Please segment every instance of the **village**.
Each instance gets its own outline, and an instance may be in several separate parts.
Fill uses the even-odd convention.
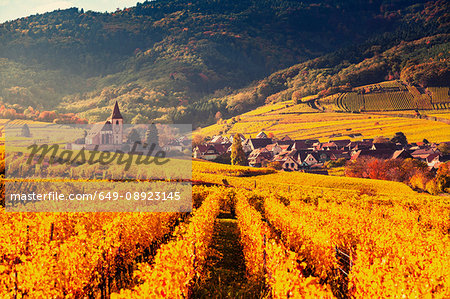
[[[444,142],[439,144],[427,142],[407,143],[404,134],[399,132],[390,141],[386,138],[364,139],[357,141],[352,141],[348,139],[340,140],[331,140],[324,142],[314,139],[295,140],[287,136],[277,139],[262,131],[253,138],[246,138],[241,134],[235,135],[241,137],[242,148],[246,155],[250,167],[271,167],[286,171],[297,171],[327,174],[327,168],[334,166],[343,166],[348,161],[352,161],[372,158],[385,160],[392,159],[417,159],[425,162],[431,171],[437,169],[440,164],[450,160],[449,150],[450,142]],[[220,135],[212,137],[207,141],[193,147],[193,158],[224,163],[229,163],[232,149],[233,136],[228,137]],[[404,142],[396,142],[397,139]]]
[[[285,171],[297,171],[321,174],[328,174],[328,169],[345,165],[349,161],[355,161],[375,159],[384,160],[415,159],[425,162],[430,171],[436,171],[441,164],[450,160],[450,142],[432,143],[425,139],[421,142],[408,143],[407,138],[402,132],[398,132],[391,138],[378,137],[374,139],[363,139],[358,141],[347,139],[339,139],[322,142],[316,139],[308,139],[296,140],[287,135],[278,140],[273,133],[260,132],[254,137],[246,137],[242,134],[236,134],[232,136],[219,135],[202,138],[200,142],[193,137],[194,141],[185,136],[177,138],[170,138],[165,142],[161,142],[155,125],[151,125],[147,131],[144,140],[135,132],[131,132],[126,136],[123,125],[123,119],[117,102],[115,102],[110,118],[106,121],[95,124],[85,137],[79,139],[74,143],[67,144],[66,148],[74,150],[89,149],[87,150],[113,151],[126,148],[130,149],[135,140],[140,144],[149,143],[154,143],[168,154],[172,156],[181,153],[189,154],[192,149],[192,158],[227,164],[231,164],[231,156],[234,138],[239,138],[245,160],[243,164],[253,167],[268,167]],[[31,136],[28,127],[22,127],[21,136]]]

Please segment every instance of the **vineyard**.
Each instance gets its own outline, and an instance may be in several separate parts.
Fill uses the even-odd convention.
[[[362,111],[389,111],[412,110],[417,109],[421,110],[444,109],[448,109],[450,104],[449,87],[429,87],[425,90],[420,90],[414,86],[407,85],[399,81],[388,81],[383,83],[369,85],[356,88],[351,92],[343,93],[334,101],[339,110],[355,112]]]
[[[445,103],[432,103],[432,92],[433,88],[423,89],[408,85],[403,85],[394,80],[377,84],[370,90],[369,86],[357,89],[351,92],[338,93],[316,100],[316,108],[311,107],[308,103],[289,101],[270,103],[243,114],[201,129],[195,132],[201,137],[210,137],[216,135],[232,136],[237,133],[244,134],[246,138],[255,137],[260,131],[271,132],[277,138],[282,138],[287,135],[294,139],[316,139],[322,142],[332,140],[343,139],[360,140],[366,138],[375,138],[379,136],[392,136],[399,131],[404,132],[410,142],[421,142],[425,136],[428,141],[439,142],[448,140],[448,125],[445,120],[449,118],[449,111],[450,99]],[[441,91],[446,88],[436,88]]]
[[[193,213],[14,213],[0,212],[2,227],[0,234],[0,293],[2,298],[70,297],[125,298],[161,297],[166,298],[197,298],[205,289],[212,288],[218,297],[233,297],[246,289],[246,297],[291,298],[311,297],[326,298],[359,298],[390,297],[421,298],[429,296],[441,298],[450,296],[450,204],[446,198],[416,193],[402,183],[341,177],[327,177],[311,174],[277,172],[203,162],[194,162]],[[244,283],[214,289],[214,286],[232,280],[241,275]],[[224,222],[229,224],[230,233],[229,240],[216,237],[224,227]],[[239,259],[242,255],[242,268],[230,269]],[[226,273],[235,270],[232,278]]]

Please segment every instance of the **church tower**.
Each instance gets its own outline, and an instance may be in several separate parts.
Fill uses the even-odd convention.
[[[113,132],[113,143],[116,144],[122,144],[123,142],[123,118],[120,112],[120,110],[117,102],[116,100],[114,107],[111,117],[112,128]]]

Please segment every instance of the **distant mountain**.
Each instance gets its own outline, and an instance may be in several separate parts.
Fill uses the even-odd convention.
[[[368,110],[363,103],[362,89],[356,87],[388,80],[401,79],[401,84],[395,84],[395,88],[408,94],[408,104],[397,102],[389,107],[380,102],[378,110],[433,109],[438,109],[434,102],[436,100],[431,87],[450,87],[450,34],[438,34],[407,42],[401,41],[396,45],[383,51],[383,44],[376,40],[368,42],[363,46],[342,50],[307,61],[276,72],[257,82],[245,88],[237,90],[231,94],[210,99],[208,104],[215,106],[224,118],[228,118],[268,103],[282,102],[291,100],[295,102],[308,100],[310,95],[312,99],[318,99],[320,103],[332,102],[332,110],[346,110],[351,111]],[[200,103],[196,109],[189,109],[184,113],[192,118],[202,115],[208,111],[208,105]],[[366,87],[370,89],[378,89],[374,92],[363,92],[371,95],[371,102],[383,101],[382,97],[387,89],[375,87]],[[342,96],[341,101],[354,103],[344,107],[335,101],[335,96]],[[450,96],[439,95],[442,102],[450,102]],[[357,92],[360,96],[360,102],[351,99]],[[346,60],[347,56],[353,61]]]
[[[430,63],[429,58],[440,59],[439,74],[432,80],[434,84],[445,82],[445,69],[448,65],[449,4],[445,1],[417,1],[412,6],[410,1],[372,1],[354,0],[342,1],[320,0],[315,1],[249,0],[238,1],[224,0],[156,0],[113,13],[85,12],[76,8],[27,17],[0,25],[0,101],[20,114],[29,106],[39,110],[54,110],[65,113],[73,112],[92,121],[105,119],[114,100],[120,101],[125,119],[135,122],[161,121],[192,122],[196,125],[212,123],[217,112],[230,116],[264,103],[270,96],[287,90],[307,95],[348,84],[368,84],[383,80],[385,76],[399,77],[408,67],[411,80],[425,68],[413,67],[417,63]],[[417,52],[415,45],[398,60],[384,62],[380,54],[400,45],[427,37],[434,47],[428,49],[420,43],[417,47],[423,49]],[[352,66],[356,67],[368,59],[381,64],[382,71],[367,72],[345,80],[337,79],[343,70],[351,71]],[[253,88],[257,88],[250,98],[236,96]],[[307,74],[297,69],[299,65],[308,69]],[[319,76],[327,78],[323,84]],[[277,71],[289,67],[286,71]]]

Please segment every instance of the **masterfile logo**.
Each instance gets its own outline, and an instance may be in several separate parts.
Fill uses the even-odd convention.
[[[121,124],[119,130],[108,124],[97,125],[26,124],[28,125],[8,125],[5,129],[5,149],[6,161],[5,178],[6,206],[8,211],[56,211],[60,212],[91,211],[189,211],[192,207],[191,198],[192,194],[191,125],[171,125],[149,124],[129,125]]]

